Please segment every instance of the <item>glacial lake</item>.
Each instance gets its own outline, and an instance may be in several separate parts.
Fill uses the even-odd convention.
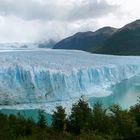
[[[109,106],[113,104],[117,104],[121,105],[121,107],[126,109],[133,105],[137,103],[138,99],[139,96],[140,98],[140,75],[138,75],[136,76],[126,80],[124,80],[121,82],[113,86],[109,89],[112,93],[111,95],[105,97],[101,97],[97,98],[93,97],[89,98],[88,101],[91,106],[94,106],[95,102],[99,102],[103,104],[105,106]]]

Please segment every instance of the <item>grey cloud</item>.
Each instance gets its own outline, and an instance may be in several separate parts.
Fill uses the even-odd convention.
[[[59,20],[63,21],[64,20],[68,21],[72,21],[90,18],[96,18],[104,15],[114,11],[115,9],[116,11],[117,6],[111,5],[109,5],[105,0],[101,0],[99,3],[97,0],[78,0],[72,1],[74,0],[68,0],[70,1],[65,0],[65,4],[64,2],[63,4],[64,0],[43,0],[45,1],[37,0],[0,0],[0,15],[7,16],[16,16],[22,18],[26,20]]]
[[[118,9],[119,6],[115,5],[109,5],[105,0],[101,0],[99,3],[97,0],[86,0],[88,1],[84,3],[79,5],[75,5],[69,14],[69,19],[76,20],[81,19],[96,18],[103,16],[107,16],[106,15],[113,12]]]
[[[47,7],[46,7],[42,5],[38,1],[28,0],[0,0],[0,14],[3,16],[16,16],[27,20],[40,19],[45,17],[45,18],[49,17],[49,11],[47,14],[46,10],[47,12]]]

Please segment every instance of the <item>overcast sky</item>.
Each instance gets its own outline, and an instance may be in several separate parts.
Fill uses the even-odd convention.
[[[50,38],[59,40],[80,31],[86,31],[90,30],[93,31],[101,27],[106,26],[120,27],[132,21],[140,18],[140,0],[0,0],[0,42],[34,42],[50,39]]]

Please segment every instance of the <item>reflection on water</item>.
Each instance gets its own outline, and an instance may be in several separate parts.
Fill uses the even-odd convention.
[[[112,94],[106,97],[96,97],[98,98],[93,97],[89,98],[88,101],[91,106],[93,106],[97,101],[102,103],[103,105],[108,106],[113,104],[116,103],[120,105],[124,108],[128,108],[132,105],[136,104],[137,102],[137,100],[140,95],[140,75],[138,75],[130,79],[122,81],[122,82],[117,84],[113,86],[109,89],[112,93]]]

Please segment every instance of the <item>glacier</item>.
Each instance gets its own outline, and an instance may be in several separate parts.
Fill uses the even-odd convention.
[[[32,50],[10,50],[0,51],[0,108],[16,108],[20,109],[29,108],[45,108],[49,113],[57,105],[62,104],[67,107],[77,100],[82,96],[83,96],[87,99],[91,97],[106,97],[112,94],[110,87],[122,81],[130,78],[140,74],[140,57],[136,56],[116,56],[106,55],[92,54],[87,52],[74,50],[62,50],[40,49],[36,49]]]
[[[19,49],[21,50],[24,49],[22,50],[27,49],[33,49],[38,48],[38,46],[41,42],[36,43],[26,42],[21,42],[23,43],[18,42],[15,42],[11,43],[0,43],[0,50],[7,50],[5,51],[9,50],[13,51],[11,50],[18,50]]]

